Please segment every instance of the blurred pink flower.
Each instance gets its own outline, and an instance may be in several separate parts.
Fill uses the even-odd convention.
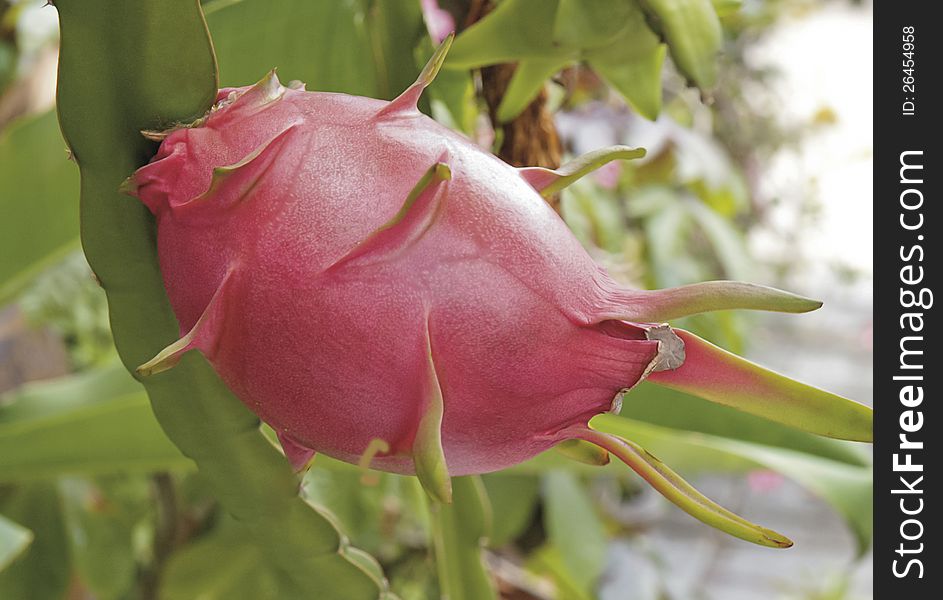
[[[616,189],[622,172],[622,165],[615,161],[604,165],[594,172],[593,176],[596,182],[605,189]]]
[[[780,474],[770,470],[761,469],[751,471],[746,478],[749,486],[752,491],[763,494],[772,492],[781,487],[784,481],[784,477]]]
[[[438,0],[421,0],[421,5],[424,18],[428,30],[435,43],[441,43],[455,28],[455,22],[453,17],[450,13],[439,6]]]

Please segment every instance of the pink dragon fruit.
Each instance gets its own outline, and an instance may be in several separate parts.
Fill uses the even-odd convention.
[[[139,197],[156,217],[161,270],[183,336],[138,370],[146,376],[172,367],[186,350],[199,349],[238,397],[276,431],[289,460],[299,470],[318,452],[393,473],[416,474],[434,499],[450,501],[450,476],[489,472],[517,464],[559,444],[572,453],[592,447],[603,460],[611,451],[692,515],[745,539],[777,547],[791,544],[784,536],[754,525],[713,504],[638,446],[587,426],[592,416],[618,409],[621,394],[645,378],[823,434],[852,439],[870,437],[870,411],[865,407],[765,371],[692,335],[659,323],[687,314],[716,309],[754,308],[801,312],[817,308],[820,303],[769,288],[730,282],[715,282],[651,292],[622,288],[596,265],[543,199],[609,160],[642,156],[643,151],[619,147],[594,152],[558,170],[513,168],[417,111],[417,100],[443,62],[451,37],[446,39],[415,84],[392,102],[339,94],[306,92],[301,85],[282,86],[273,72],[252,87],[221,90],[212,112],[195,123],[153,136],[163,140],[157,156],[128,179],[125,190]]]

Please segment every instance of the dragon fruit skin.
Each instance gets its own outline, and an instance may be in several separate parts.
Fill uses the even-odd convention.
[[[436,375],[448,405],[442,424],[446,461],[453,476],[491,471],[521,462],[561,441],[555,432],[608,410],[618,392],[635,384],[657,356],[658,342],[646,340],[645,329],[624,323],[599,324],[612,282],[592,261],[560,219],[515,170],[417,112],[374,120],[380,105],[372,100],[283,89],[281,98],[257,112],[239,110],[250,97],[244,94],[231,105],[213,113],[202,127],[176,131],[165,140],[155,161],[138,174],[139,193],[158,218],[160,258],[167,291],[184,333],[192,329],[229,272],[214,347],[201,347],[225,381],[262,419],[299,444],[354,463],[374,437],[389,441],[391,454],[374,458],[373,467],[412,473],[411,447],[430,377],[426,346],[430,343]],[[422,194],[391,237],[360,255],[344,259],[398,212],[414,184],[438,161],[450,165],[451,179]],[[267,149],[209,198],[197,198],[209,187],[213,165],[235,163],[261,145]]]
[[[317,451],[354,464],[366,454],[371,468],[418,476],[433,497],[449,501],[449,476],[488,472],[514,465],[567,440],[587,440],[616,454],[643,475],[652,457],[638,456],[631,443],[588,429],[591,417],[617,408],[620,394],[654,372],[669,386],[675,369],[684,376],[684,344],[708,344],[687,333],[684,341],[661,322],[685,314],[721,308],[761,308],[799,312],[817,308],[818,303],[764,287],[721,281],[656,292],[633,291],[616,283],[593,261],[543,197],[607,161],[642,154],[623,147],[600,151],[556,171],[514,168],[418,112],[415,102],[442,62],[449,38],[414,85],[392,102],[283,87],[273,73],[252,87],[221,90],[214,110],[195,124],[165,133],[157,156],[130,178],[126,189],[141,199],[157,219],[159,260],[169,298],[183,337],[138,370],[149,375],[171,367],[188,349],[200,349],[234,393],[277,432],[288,457],[298,469]],[[776,546],[788,545],[780,535],[740,521],[724,529],[747,539]],[[736,383],[750,363],[723,353],[716,384]],[[659,462],[652,484],[667,496],[691,493]],[[765,405],[745,409],[777,418]],[[712,388],[712,375],[700,375],[707,389]],[[687,390],[691,378],[682,376],[678,385]],[[861,415],[838,398],[843,411]],[[710,518],[681,506],[708,523]]]

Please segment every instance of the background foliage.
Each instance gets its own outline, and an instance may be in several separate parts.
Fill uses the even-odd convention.
[[[455,481],[456,505],[433,510],[415,479],[370,473],[321,457],[300,483],[302,501],[277,504],[289,513],[247,524],[232,518],[227,493],[266,499],[265,483],[289,477],[260,455],[266,430],[251,439],[229,466],[197,470],[165,433],[174,416],[155,414],[143,388],[127,374],[116,354],[103,293],[79,251],[78,170],[68,157],[54,111],[0,121],[0,298],[5,322],[28,322],[27,330],[51,331],[67,350],[54,378],[33,382],[15,372],[0,400],[0,598],[205,598],[292,598],[299,581],[328,586],[341,598],[375,597],[387,587],[400,598],[594,598],[604,574],[611,539],[641,539],[660,522],[635,510],[652,499],[623,466],[588,467],[548,454],[509,471]],[[743,50],[777,19],[785,3],[773,1],[743,9],[736,0],[501,0],[482,16],[479,1],[439,1],[460,31],[452,53],[421,107],[436,118],[496,150],[532,101],[551,113],[565,153],[576,154],[606,143],[644,144],[650,151],[646,161],[615,167],[570,188],[562,197],[561,212],[578,237],[617,277],[642,287],[664,287],[714,278],[757,279],[770,275],[746,253],[743,234],[761,218],[750,169],[800,134],[783,131],[775,117],[744,98],[744,90],[769,77],[744,62]],[[282,80],[300,79],[312,90],[337,91],[390,99],[411,83],[434,45],[434,2],[366,0],[210,0],[202,5],[217,54],[220,86],[250,84],[275,65]],[[849,527],[862,553],[870,543],[871,489],[869,457],[854,446],[805,434],[662,388],[644,385],[626,396],[622,417],[606,417],[606,427],[631,437],[683,473],[777,471],[828,502]],[[0,117],[29,78],[42,46],[21,42],[16,29],[28,2],[0,1]],[[750,322],[739,313],[695,316],[678,323],[736,352],[746,350]],[[290,551],[315,550],[315,539],[290,540],[280,533],[302,522],[354,569],[304,567]],[[501,63],[518,64],[497,106],[489,106],[480,69]],[[14,366],[11,342],[1,339],[0,359]],[[281,552],[270,553],[262,540],[285,541]],[[631,597],[659,599],[664,590],[654,588]],[[606,140],[585,135],[603,122]]]

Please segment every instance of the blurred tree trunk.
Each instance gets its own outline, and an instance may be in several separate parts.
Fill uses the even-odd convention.
[[[496,133],[503,132],[498,156],[513,166],[538,166],[550,168],[559,168],[562,157],[562,145],[550,111],[547,105],[548,95],[546,90],[542,89],[538,96],[518,117],[507,123],[501,124],[497,118],[497,110],[516,69],[517,64],[500,64],[481,68],[482,95],[488,107],[490,120]],[[472,0],[465,24],[467,28],[495,9],[492,0]],[[547,199],[552,207],[559,212],[559,195]]]

